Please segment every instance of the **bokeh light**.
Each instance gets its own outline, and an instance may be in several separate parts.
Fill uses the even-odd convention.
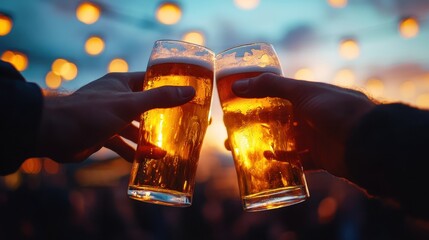
[[[192,32],[188,32],[183,36],[182,40],[188,42],[200,45],[204,45],[205,43],[205,39],[204,35],[200,32],[196,31],[190,31]]]
[[[4,176],[4,184],[8,189],[13,190],[17,189],[21,184],[22,180],[22,177],[20,172],[19,171],[15,171],[17,172]]]
[[[302,68],[297,71],[296,72],[294,76],[295,79],[311,81],[314,81],[315,79],[315,77],[313,71],[307,68]]]
[[[429,93],[426,93],[419,95],[416,100],[416,104],[419,108],[428,109],[429,109]]]
[[[55,74],[59,76],[64,80],[68,81],[72,80],[77,77],[78,70],[77,66],[73,63],[68,61],[67,60],[62,58],[58,58],[52,63],[51,67],[51,71]]]
[[[178,4],[171,2],[166,2],[161,4],[158,8],[156,12],[156,16],[157,20],[163,24],[170,25],[176,24],[181,18],[182,14],[182,10]]]
[[[401,21],[399,24],[399,31],[402,37],[407,38],[413,38],[417,36],[419,32],[419,21],[418,23],[417,19],[413,18],[409,17],[411,18],[406,18],[402,20]]]
[[[331,197],[327,197],[321,201],[319,205],[318,210],[319,222],[322,223],[326,223],[332,220],[334,217],[337,211],[338,205],[337,201],[333,198]]]
[[[99,7],[93,3],[87,2],[83,2],[77,7],[76,12],[76,16],[78,20],[86,24],[92,24],[96,22],[99,18],[100,16],[100,12],[101,12]]]
[[[333,7],[336,8],[342,8],[346,6],[348,2],[348,0],[328,0],[328,4]]]
[[[8,51],[6,51],[2,54],[1,59],[2,60],[11,63],[17,70],[22,72],[22,71],[26,70],[26,69],[28,65],[28,57],[24,54],[20,52]]]
[[[57,89],[61,86],[61,82],[62,80],[60,76],[51,71],[49,72],[48,72],[45,78],[45,82],[48,88],[53,89]]]
[[[384,84],[380,79],[376,78],[370,78],[372,79],[368,79],[365,84],[365,88],[368,92],[370,96],[374,98],[378,98],[382,96],[384,93]]]
[[[355,74],[352,70],[348,69],[340,69],[336,74],[332,83],[339,86],[344,87],[352,87],[356,80],[356,78]]]
[[[38,158],[30,158],[26,160],[25,160],[21,166],[21,168],[24,173],[31,174],[37,174],[41,172],[42,166],[41,160]]]
[[[89,38],[88,39],[85,44],[85,49],[88,54],[93,55],[98,55],[104,50],[105,44],[102,38],[95,36]]]
[[[5,14],[0,13],[0,36],[4,36],[8,34],[9,34],[12,29],[13,25],[13,23],[12,19],[8,16],[4,15]]]
[[[114,58],[109,64],[108,68],[108,72],[127,72],[128,70],[128,64],[124,59],[118,58]]]
[[[410,81],[406,81],[401,84],[399,89],[400,93],[400,96],[405,99],[409,99],[415,96],[416,90],[416,86],[414,82]]]
[[[340,43],[339,50],[340,55],[345,59],[346,59],[350,60],[355,59],[359,56],[360,52],[360,49],[358,44],[356,40],[352,39],[345,39]]]
[[[56,162],[50,159],[44,159],[43,164],[43,168],[46,173],[51,174],[57,174],[59,171],[60,167],[59,163]]]
[[[246,10],[250,10],[254,9],[259,5],[260,1],[261,0],[234,0],[234,3],[238,8]]]

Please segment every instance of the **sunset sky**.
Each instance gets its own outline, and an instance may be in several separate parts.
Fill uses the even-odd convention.
[[[290,0],[286,1],[274,0],[213,0],[201,1],[185,0],[173,2],[178,9],[168,12],[166,18],[174,23],[166,23],[157,14],[160,7],[168,1],[142,1],[138,0],[112,1],[105,0],[91,1],[101,12],[95,23],[87,24],[78,19],[76,11],[82,1],[42,0],[36,1],[17,0],[1,2],[0,7],[0,16],[5,16],[13,22],[10,32],[0,37],[0,52],[4,58],[7,51],[26,55],[28,63],[21,72],[28,80],[39,84],[43,88],[70,92],[107,73],[109,64],[115,57],[124,60],[128,66],[127,71],[144,71],[154,41],[160,39],[183,39],[187,33],[196,33],[198,37],[188,38],[217,52],[240,44],[262,41],[271,43],[276,49],[286,76],[314,81],[326,82],[366,90],[376,97],[388,101],[403,101],[429,109],[429,1],[425,0]],[[216,91],[214,93],[212,113],[214,121],[208,130],[202,156],[209,159],[214,152],[223,156],[229,156],[223,148],[223,142],[226,137]],[[62,78],[50,86],[47,77],[55,60],[61,58],[73,63],[77,72],[69,79]],[[104,48],[98,53],[92,55],[85,51],[85,43],[92,35],[104,40]],[[401,23],[408,19],[407,25],[401,30]],[[341,45],[349,40],[348,45]]]

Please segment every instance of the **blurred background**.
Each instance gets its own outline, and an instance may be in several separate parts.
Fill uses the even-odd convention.
[[[306,80],[325,82],[361,90],[382,102],[403,102],[429,110],[429,0],[253,0],[159,1],[126,0],[120,1],[0,0],[0,59],[13,63],[28,81],[37,83],[48,94],[52,91],[72,92],[81,86],[110,72],[145,71],[153,41],[160,39],[178,39],[204,45],[216,52],[241,44],[264,41],[273,44],[279,56],[285,76]],[[182,209],[148,204],[129,199],[126,194],[131,165],[108,150],[103,148],[83,163],[60,165],[48,159],[35,158],[26,161],[18,172],[0,178],[0,239],[280,239],[284,240],[305,239],[412,239],[404,226],[405,219],[401,213],[374,200],[370,200],[354,186],[323,172],[306,174],[311,196],[308,201],[290,207],[258,213],[247,213],[242,210],[232,156],[223,148],[226,136],[216,90],[212,110],[213,120],[207,131],[199,163],[193,205]]]

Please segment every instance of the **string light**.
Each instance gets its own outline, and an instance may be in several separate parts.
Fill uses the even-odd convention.
[[[424,93],[426,94],[422,94],[417,97],[416,104],[418,107],[426,109],[429,109],[429,93]]]
[[[339,52],[342,57],[349,60],[355,59],[359,56],[360,52],[359,46],[356,40],[352,39],[345,39],[340,43]]]
[[[53,89],[57,89],[61,86],[61,82],[62,80],[60,76],[51,71],[49,72],[48,72],[45,78],[45,82],[48,88]]]
[[[250,10],[254,9],[259,5],[260,1],[261,0],[234,0],[235,5],[239,8],[242,9],[246,10]]]
[[[192,31],[187,33],[183,36],[182,40],[188,42],[200,45],[204,45],[205,44],[205,40],[204,35],[200,32],[194,31]]]
[[[343,8],[347,5],[348,1],[346,0],[328,0],[328,4],[333,7],[336,8]]]
[[[118,58],[114,58],[109,64],[108,68],[108,72],[127,72],[128,70],[128,64],[124,59]]]
[[[78,70],[77,66],[73,63],[66,60],[67,59],[58,58],[53,62],[51,66],[51,70],[55,75],[59,76],[64,80],[68,81],[72,80],[77,76]]]
[[[370,78],[372,79],[368,79],[365,85],[365,88],[373,98],[378,98],[382,96],[384,92],[384,86],[383,82],[379,79],[375,78]]]
[[[171,2],[166,2],[161,4],[158,8],[156,12],[156,17],[161,24],[171,25],[175,24],[180,20],[182,15],[182,11],[179,5],[175,3]]]
[[[13,22],[11,18],[8,16],[1,13],[0,14],[0,36],[5,36],[9,34],[13,26]]]
[[[22,71],[26,70],[26,69],[28,65],[28,59],[26,55],[20,52],[12,51],[6,51],[2,54],[1,59],[2,60],[11,63],[17,70],[22,72]]]
[[[76,16],[78,20],[86,24],[92,24],[99,20],[101,10],[100,9],[98,6],[93,3],[87,2],[82,2],[84,3],[80,4],[76,10]]]
[[[416,18],[408,17],[410,18],[405,18],[399,22],[399,31],[402,37],[407,38],[413,38],[417,36],[419,32],[419,23]]]
[[[344,87],[351,87],[355,83],[356,77],[353,71],[349,69],[340,69],[342,70],[338,71],[333,81],[333,84]]]
[[[295,73],[294,78],[297,79],[310,81],[314,81],[314,75],[313,71],[307,68],[301,68]]]
[[[88,54],[93,55],[99,55],[104,49],[105,45],[103,39],[99,37],[95,36],[93,36],[88,39],[85,44],[85,49]]]

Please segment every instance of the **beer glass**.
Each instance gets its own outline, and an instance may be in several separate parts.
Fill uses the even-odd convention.
[[[145,202],[178,207],[191,206],[195,182],[196,171],[203,139],[209,123],[214,76],[214,62],[215,54],[211,50],[201,46],[186,42],[169,40],[157,40],[154,45],[147,67],[143,90],[147,90],[167,85],[180,86],[193,86],[197,92],[193,100],[183,105],[171,108],[162,108],[149,110],[141,115],[139,139],[137,143],[135,158],[132,167],[128,188],[128,194],[130,198]]]
[[[285,99],[271,97],[250,99],[237,97],[231,90],[231,86],[236,80],[254,77],[263,73],[271,73],[283,75],[280,63],[272,45],[265,43],[253,43],[235,47],[224,51],[216,55],[216,84],[223,113],[223,120],[227,130],[228,138],[226,142],[232,153],[237,174],[240,193],[244,210],[249,211],[259,211],[278,208],[302,202],[309,198],[309,193],[303,169],[295,148],[295,142],[292,131],[293,120],[291,103]]]

